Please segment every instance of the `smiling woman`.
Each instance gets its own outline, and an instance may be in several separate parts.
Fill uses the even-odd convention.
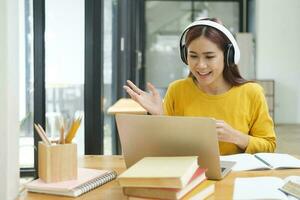
[[[203,51],[199,53],[204,54],[202,63],[206,62],[208,64],[217,71],[221,72],[218,81],[222,81],[226,88],[227,84],[236,86],[247,82],[240,74],[237,64],[240,56],[239,49],[233,37],[230,32],[222,28],[222,25],[219,30],[213,27],[205,26],[193,26],[187,31],[185,41],[186,39],[185,45],[188,49],[187,56],[188,54],[187,60],[190,67],[196,66],[193,59],[188,59],[195,56],[195,51],[193,55],[193,50]],[[210,20],[217,23],[215,24],[223,24],[219,19],[214,18]],[[189,70],[191,71],[189,76],[196,78],[193,74],[193,70]],[[223,76],[221,75],[223,72]]]
[[[274,152],[276,145],[276,140],[273,122],[269,114],[263,90],[258,84],[247,81],[240,74],[237,66],[240,56],[239,48],[232,34],[216,19],[201,19],[190,24],[183,32],[180,41],[181,60],[188,65],[190,72],[189,77],[175,81],[170,84],[163,103],[155,87],[149,83],[148,86],[151,92],[147,93],[135,86],[132,82],[128,81],[128,86],[123,86],[128,94],[151,114],[162,114],[174,116],[190,116],[211,117],[216,119],[216,130],[218,134],[220,153],[224,155],[245,152],[249,153],[264,152]]]
[[[190,75],[193,79],[197,80],[196,82],[198,86],[208,94],[217,94],[222,93],[226,91],[230,88],[230,84],[226,82],[222,74],[224,67],[224,58],[223,51],[214,43],[205,37],[198,37],[192,41],[188,46],[188,53],[187,62],[189,63]]]

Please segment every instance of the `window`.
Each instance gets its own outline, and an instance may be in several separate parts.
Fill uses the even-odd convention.
[[[106,110],[114,103],[116,94],[114,90],[117,81],[113,77],[113,73],[117,73],[113,69],[113,65],[117,64],[113,60],[116,56],[114,43],[113,39],[115,35],[116,19],[117,1],[118,0],[104,0],[104,23],[103,30],[104,28],[103,51],[104,55],[103,60],[104,64],[103,67],[104,73],[103,71],[104,92],[104,96],[103,94],[104,100],[103,104],[104,116],[104,154],[109,155],[113,154],[113,144],[115,135],[114,116],[108,115]]]
[[[46,108],[46,132],[50,138],[58,138],[61,125],[64,124],[65,133],[69,128],[75,117],[84,116],[84,30],[84,0],[66,0],[62,1],[58,0],[45,0],[45,58]],[[77,145],[77,150],[79,155],[84,155],[84,118],[74,140]]]
[[[23,21],[20,21],[20,51],[21,49],[20,58],[20,83],[19,108],[20,131],[19,146],[20,144],[19,153],[19,160],[21,168],[33,168],[34,162],[34,151],[33,128],[33,69],[33,17],[32,0],[25,0],[20,3],[20,8],[21,16],[23,16]]]

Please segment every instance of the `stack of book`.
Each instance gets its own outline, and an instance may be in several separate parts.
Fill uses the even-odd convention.
[[[145,199],[149,198],[154,199],[204,199],[214,193],[214,181],[206,180],[205,169],[198,167],[197,156],[186,156],[184,157],[146,157],[142,159],[128,169],[117,178],[118,182],[123,189],[123,193],[131,199]]]

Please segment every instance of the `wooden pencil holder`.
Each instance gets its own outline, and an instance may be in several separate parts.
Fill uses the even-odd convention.
[[[67,144],[47,145],[43,142],[39,142],[38,147],[38,171],[39,177],[43,180],[48,183],[77,179],[77,145],[73,143]]]

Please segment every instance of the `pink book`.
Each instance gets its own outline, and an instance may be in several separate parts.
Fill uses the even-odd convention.
[[[42,193],[59,195],[76,197],[87,192],[108,182],[116,178],[117,175],[116,172],[107,170],[102,170],[83,168],[78,168],[78,178],[75,180],[63,181],[61,182],[47,183],[40,179],[35,180],[24,185],[30,192],[35,192]]]
[[[159,188],[161,187],[153,188],[132,187],[124,187],[122,192],[126,195],[131,197],[131,198],[130,200],[135,198],[132,198],[133,196],[137,199],[141,198],[160,199],[181,199],[188,193],[198,186],[198,185],[206,180],[206,176],[205,175],[206,169],[202,168],[199,167],[194,173],[192,177],[190,179],[188,183],[185,187],[181,189],[167,188]]]

